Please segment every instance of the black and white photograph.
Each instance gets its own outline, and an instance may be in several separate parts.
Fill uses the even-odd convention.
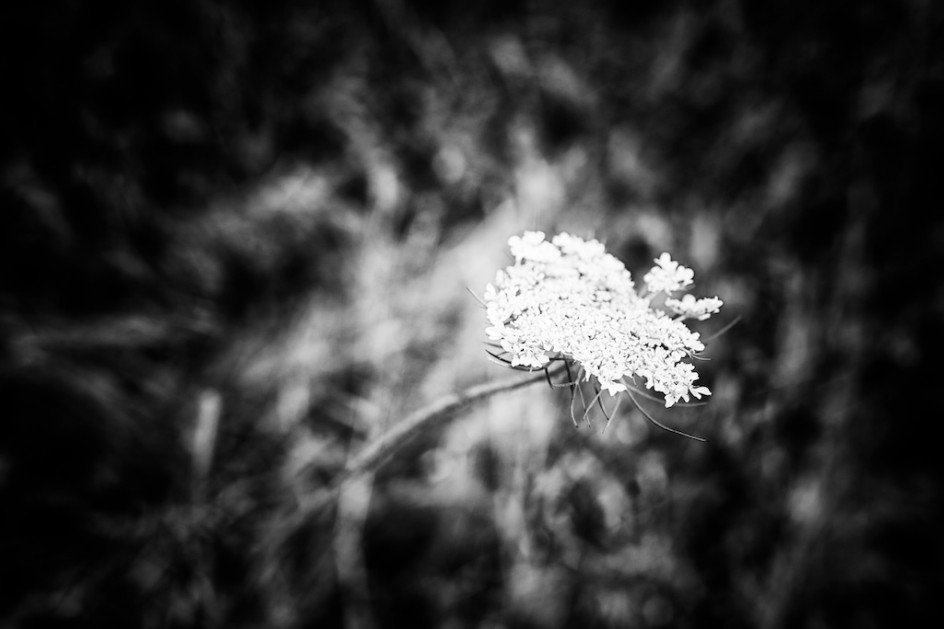
[[[4,2],[0,18],[0,629],[921,629],[944,625],[944,141],[944,3],[929,0],[121,0]]]

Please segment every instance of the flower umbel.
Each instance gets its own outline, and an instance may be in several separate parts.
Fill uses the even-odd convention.
[[[684,324],[686,318],[703,320],[718,312],[723,302],[716,298],[695,300],[690,294],[675,300],[671,295],[692,285],[694,272],[672,260],[668,253],[663,253],[645,276],[646,296],[637,293],[630,272],[596,240],[585,240],[562,232],[548,242],[543,232],[530,231],[508,240],[516,263],[497,273],[495,281],[486,287],[484,298],[489,324],[486,335],[501,347],[513,368],[543,369],[553,360],[562,359],[579,364],[586,380],[593,379],[612,396],[627,390],[627,381],[642,380],[646,387],[665,395],[665,406],[710,394],[709,388],[695,385],[698,376],[692,364],[683,360],[696,355],[705,348],[698,335]],[[679,316],[674,317],[650,305],[652,295],[666,293],[665,307]]]
[[[692,270],[680,265],[671,259],[670,255],[664,252],[659,258],[655,259],[656,265],[643,277],[648,289],[652,293],[664,292],[670,294],[688,287],[692,284],[694,274]]]
[[[693,318],[701,321],[707,319],[713,314],[718,313],[723,303],[718,297],[710,298],[695,299],[692,295],[688,294],[683,296],[681,300],[671,298],[665,299],[665,306],[683,318]]]

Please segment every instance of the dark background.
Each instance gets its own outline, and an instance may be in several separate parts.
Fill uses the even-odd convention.
[[[944,158],[944,9],[928,1],[409,2],[405,0],[223,2],[34,2],[0,10],[0,621],[12,627],[929,627],[942,616],[940,381],[944,225],[938,219]],[[725,299],[723,314],[699,326],[707,336],[738,316],[739,324],[712,342],[698,372],[714,393],[707,407],[656,411],[664,421],[710,439],[705,445],[651,429],[628,404],[606,434],[570,423],[567,391],[537,386],[491,401],[398,454],[346,507],[311,503],[361,445],[404,414],[465,386],[507,375],[483,359],[484,317],[464,287],[478,291],[508,259],[507,237],[534,228],[598,237],[637,274],[663,250],[696,269],[696,293]]]

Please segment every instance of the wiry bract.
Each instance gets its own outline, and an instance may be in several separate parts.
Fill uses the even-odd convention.
[[[706,319],[723,305],[718,298],[696,300],[687,294],[682,300],[668,298],[665,305],[678,315],[674,318],[650,305],[657,293],[671,294],[692,285],[693,272],[663,253],[644,279],[646,287],[642,294],[637,293],[630,272],[596,240],[587,241],[563,232],[547,242],[543,232],[527,232],[508,241],[516,263],[497,273],[495,281],[487,286],[484,295],[489,325],[485,331],[491,340],[499,343],[514,367],[543,368],[553,359],[566,359],[580,364],[587,380],[594,377],[611,396],[628,389],[624,379],[643,380],[646,387],[665,395],[665,406],[711,394],[708,388],[693,384],[699,378],[691,363],[683,361],[705,349],[697,334],[685,325],[684,318]]]

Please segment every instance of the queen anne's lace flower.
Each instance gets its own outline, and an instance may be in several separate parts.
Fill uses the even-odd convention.
[[[691,294],[685,294],[681,300],[671,298],[665,299],[665,306],[669,309],[685,318],[693,318],[699,320],[705,320],[712,314],[718,313],[723,304],[722,300],[716,297],[710,298],[695,299]]]
[[[708,388],[694,385],[698,377],[692,364],[682,360],[705,349],[698,336],[683,323],[684,318],[706,319],[723,305],[718,298],[696,300],[687,294],[682,300],[667,298],[665,306],[682,317],[674,318],[650,306],[650,299],[637,294],[630,272],[596,240],[587,241],[563,232],[547,242],[543,232],[527,232],[508,241],[517,263],[497,273],[495,281],[486,287],[484,298],[489,325],[485,333],[506,352],[513,367],[544,368],[552,358],[564,358],[579,363],[588,381],[593,376],[611,396],[626,390],[625,378],[644,381],[646,387],[664,394],[666,408],[681,400],[711,394]],[[644,279],[648,294],[677,292],[693,283],[693,272],[663,253]]]
[[[673,261],[668,253],[664,253],[655,261],[657,266],[653,267],[643,278],[650,293],[664,292],[668,294],[684,289],[692,284],[694,274],[692,270]]]
[[[529,260],[537,262],[551,262],[561,257],[561,253],[559,249],[548,242],[544,242],[544,236],[543,232],[526,232],[520,237],[514,236],[509,239],[509,244],[512,255],[516,258],[516,263],[520,264],[522,260]]]

